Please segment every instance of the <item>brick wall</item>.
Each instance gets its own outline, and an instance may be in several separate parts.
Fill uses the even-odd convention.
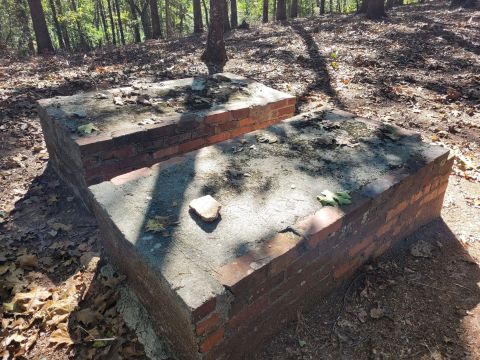
[[[307,310],[367,262],[381,255],[419,227],[439,217],[453,159],[448,160],[447,153],[424,167],[420,163],[410,165],[419,167],[413,175],[401,170],[388,175],[370,184],[353,196],[354,200],[351,205],[341,210],[326,206],[313,215],[299,222],[295,227],[302,236],[297,235],[292,232],[279,234],[258,251],[248,253],[217,270],[217,279],[233,293],[233,300],[228,305],[228,311],[224,310],[225,304],[215,304],[215,299],[211,300],[207,310],[202,312],[202,317],[194,320],[199,351],[202,357],[210,359],[230,359],[243,358],[246,352],[255,352],[265,340],[284,326],[286,322],[295,318],[297,310]]]

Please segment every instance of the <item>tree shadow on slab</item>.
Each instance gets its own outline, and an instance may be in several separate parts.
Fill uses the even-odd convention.
[[[353,358],[360,359],[369,358],[374,348],[385,357],[418,358],[429,358],[432,353],[453,358],[478,358],[478,337],[475,323],[480,315],[480,291],[477,284],[480,280],[480,271],[474,259],[470,257],[458,239],[443,220],[439,219],[421,228],[402,241],[400,245],[372,263],[364,267],[346,283],[331,295],[321,301],[312,312],[300,315],[298,322],[290,325],[266,346],[256,359],[290,359],[293,353],[324,359]],[[412,256],[409,245],[419,241],[429,244],[425,247],[432,250],[429,257]],[[372,309],[381,309],[381,316],[377,315]],[[305,345],[299,344],[300,339]]]

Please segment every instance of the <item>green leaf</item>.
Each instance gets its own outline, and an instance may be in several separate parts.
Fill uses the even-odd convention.
[[[15,307],[15,303],[13,302],[9,302],[11,303],[3,303],[3,307],[6,311],[11,312],[13,312]]]
[[[77,129],[77,132],[81,135],[85,135],[90,134],[94,131],[98,131],[100,130],[96,127],[95,127],[93,123],[90,123],[79,126]]]
[[[95,340],[97,341],[94,341],[92,346],[95,348],[102,348],[106,346],[108,342],[100,340]]]
[[[334,60],[338,58],[338,54],[337,52],[334,52],[330,53],[330,58],[334,59]]]
[[[351,197],[348,191],[343,191],[335,192],[335,193],[329,190],[324,190],[317,198],[321,203],[324,206],[338,206],[347,205],[351,204]]]
[[[306,345],[306,341],[302,340],[299,340],[298,342],[300,347],[304,347]]]
[[[339,69],[339,65],[336,61],[332,61],[330,64],[331,66],[334,70],[338,70]]]

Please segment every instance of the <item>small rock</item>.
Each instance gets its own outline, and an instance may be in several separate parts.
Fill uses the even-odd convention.
[[[208,222],[212,222],[216,220],[219,216],[220,210],[222,205],[211,196],[207,195],[200,198],[195,199],[190,202],[189,206],[203,221]]]

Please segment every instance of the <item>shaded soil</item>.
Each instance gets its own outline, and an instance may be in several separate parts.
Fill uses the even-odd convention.
[[[311,313],[305,314],[299,309],[298,320],[273,339],[257,357],[263,359],[377,359],[400,358],[431,359],[480,359],[480,269],[480,177],[479,173],[480,113],[480,13],[476,11],[450,11],[442,4],[395,8],[383,23],[367,21],[361,17],[336,15],[294,21],[284,26],[273,24],[231,33],[226,41],[230,58],[225,70],[242,75],[298,96],[298,112],[317,110],[325,105],[335,105],[360,115],[419,131],[424,139],[450,148],[457,158],[447,193],[442,219],[416,232],[411,240],[423,240],[429,256],[421,257],[408,246],[362,269],[354,279]],[[205,74],[207,69],[199,61],[204,38],[190,37],[169,42],[157,41],[81,54],[23,59],[5,58],[0,60],[0,250],[1,302],[11,304],[15,293],[25,293],[37,286],[59,297],[72,295],[78,305],[55,323],[47,323],[58,313],[35,317],[46,304],[41,301],[2,306],[0,338],[12,340],[1,351],[31,359],[116,358],[145,358],[142,347],[131,330],[127,329],[115,308],[116,290],[122,276],[106,277],[99,272],[98,254],[96,221],[81,209],[80,205],[50,171],[45,171],[48,158],[34,104],[35,99],[131,84],[135,81],[156,81]],[[76,343],[72,346],[52,341],[61,333],[59,324],[68,324],[66,335]],[[11,338],[16,334],[26,338]]]

